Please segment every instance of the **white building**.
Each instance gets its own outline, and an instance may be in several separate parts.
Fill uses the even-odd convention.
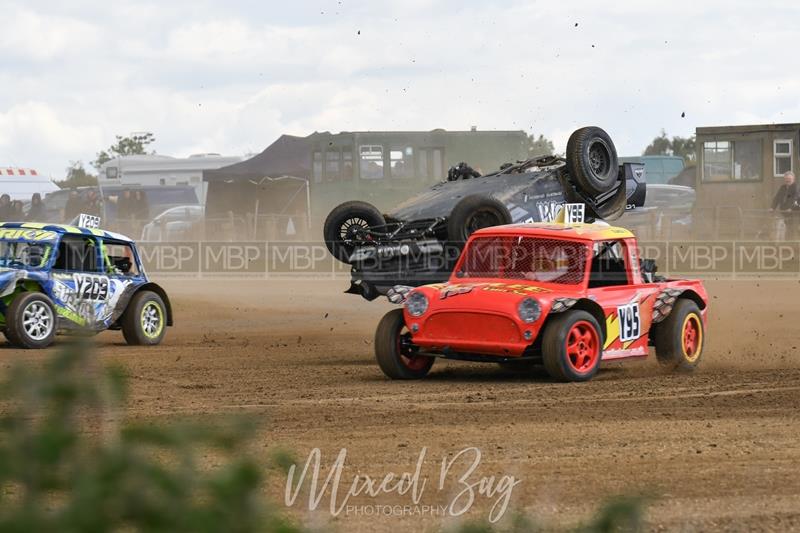
[[[48,193],[59,190],[59,187],[47,177],[40,174],[34,169],[10,167],[0,167],[0,194],[9,194],[12,200],[16,200],[29,201],[34,193],[40,193],[43,197]]]
[[[113,184],[120,185],[142,186],[147,185],[190,185],[195,187],[201,203],[205,203],[207,184],[203,182],[203,170],[217,169],[240,161],[244,158],[237,156],[222,156],[218,154],[198,154],[183,158],[160,155],[135,155],[119,157],[107,162],[101,166],[98,178],[100,186]]]

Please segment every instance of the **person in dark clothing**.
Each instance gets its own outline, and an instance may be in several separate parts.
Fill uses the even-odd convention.
[[[45,210],[45,205],[41,197],[41,193],[35,193],[32,195],[30,207],[27,215],[26,220],[31,221],[43,221],[46,215]]]
[[[124,223],[128,223],[133,217],[133,197],[130,189],[124,189],[117,202],[117,218]]]
[[[772,211],[779,211],[783,218],[786,229],[785,240],[797,240],[798,222],[800,222],[800,199],[798,196],[798,187],[794,173],[790,171],[784,174],[784,184],[779,188],[774,197],[771,206]]]
[[[0,197],[0,221],[11,221],[10,215],[12,215],[11,210],[11,200],[9,194],[3,194]]]
[[[149,203],[147,197],[146,192],[142,190],[136,190],[134,195],[133,212],[134,218],[141,223],[148,221],[150,217],[149,208]]]
[[[9,219],[13,221],[24,221],[24,211],[23,209],[24,205],[22,201],[18,200],[11,201],[11,203]]]
[[[132,210],[132,218],[134,219],[129,230],[136,234],[140,232],[142,228],[150,219],[150,212],[149,203],[145,191],[141,190],[137,190],[133,193]]]
[[[82,205],[81,199],[76,188],[71,188],[65,207],[63,221],[66,223],[70,223],[80,214]]]
[[[101,216],[102,208],[101,201],[98,194],[96,190],[90,189],[89,191],[81,212],[82,213],[99,217]]]

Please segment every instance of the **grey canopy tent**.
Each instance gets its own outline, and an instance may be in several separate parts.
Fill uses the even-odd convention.
[[[203,171],[203,180],[208,183],[206,199],[206,217],[208,221],[220,220],[228,217],[247,222],[252,232],[251,237],[292,237],[298,225],[310,226],[310,203],[309,180],[311,173],[311,137],[283,135],[262,152],[244,161],[217,169]],[[271,227],[266,229],[261,227],[266,223]]]

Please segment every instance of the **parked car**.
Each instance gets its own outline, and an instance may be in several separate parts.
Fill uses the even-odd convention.
[[[702,281],[660,278],[652,261],[638,258],[636,237],[627,229],[594,224],[548,224],[518,224],[482,229],[473,233],[447,282],[414,288],[399,286],[390,291],[390,300],[405,305],[386,314],[377,327],[374,346],[377,363],[385,375],[393,379],[413,379],[425,377],[437,358],[492,362],[523,370],[541,364],[552,378],[563,381],[589,381],[597,372],[601,361],[647,356],[653,344],[658,361],[673,368],[692,370],[702,357],[709,300]]]
[[[482,228],[517,222],[538,222],[551,220],[559,206],[567,201],[584,203],[588,216],[615,220],[628,209],[644,206],[646,191],[644,165],[631,163],[619,165],[614,145],[607,133],[598,127],[586,127],[575,131],[568,141],[566,158],[546,156],[506,165],[498,171],[482,176],[464,163],[451,169],[446,180],[411,198],[386,215],[367,203],[359,201],[346,202],[332,210],[324,223],[324,239],[332,255],[352,267],[350,292],[372,300],[396,284],[413,285],[446,280],[460,250],[472,232]]]
[[[160,343],[164,336],[166,327],[173,325],[173,314],[169,299],[163,288],[149,279],[144,271],[135,242],[125,236],[101,230],[39,223],[7,223],[0,223],[0,327],[11,344],[23,348],[44,348],[52,344],[57,333],[96,333],[107,329],[121,330],[126,341],[133,345],[152,345]]]
[[[149,223],[145,225],[142,231],[141,240],[145,242],[173,241],[186,239],[190,237],[204,217],[204,206],[200,205],[184,205],[170,208],[159,214]]]

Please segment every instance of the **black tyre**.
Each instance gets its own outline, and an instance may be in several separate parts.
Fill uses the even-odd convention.
[[[704,341],[704,326],[700,309],[695,302],[687,299],[678,299],[669,315],[661,322],[655,325],[653,336],[657,359],[663,365],[669,368],[686,371],[690,371],[694,369],[701,359]]]
[[[57,323],[57,316],[52,301],[44,294],[36,292],[22,292],[14,298],[6,313],[6,326],[5,335],[11,344],[25,349],[38,349],[45,348],[52,344],[55,338]]]
[[[160,343],[164,336],[167,323],[166,307],[161,297],[154,292],[145,290],[136,293],[132,298],[120,321],[124,338],[129,345],[155,345]]]
[[[415,355],[410,344],[410,334],[406,331],[402,309],[395,309],[386,314],[379,323],[376,331],[374,344],[377,363],[385,375],[392,379],[420,379],[427,375],[434,362],[435,357]]]
[[[342,204],[333,209],[326,218],[323,229],[323,234],[326,245],[331,254],[338,260],[347,263],[355,248],[358,238],[358,234],[368,229],[384,225],[385,219],[378,209],[368,203],[360,201],[350,201]]]
[[[512,223],[512,218],[510,212],[503,203],[494,198],[481,195],[471,195],[463,198],[456,204],[448,219],[448,237],[450,241],[459,245],[463,245],[471,234],[479,229]]]
[[[609,135],[599,127],[585,127],[574,131],[567,142],[566,165],[567,171],[574,184],[586,194],[593,197],[609,192],[613,189],[618,179],[619,167],[616,149]]]
[[[586,381],[592,378],[598,370],[602,354],[603,342],[602,331],[597,321],[590,313],[578,310],[562,312],[547,323],[542,341],[543,363],[548,374],[553,378],[560,381]]]

